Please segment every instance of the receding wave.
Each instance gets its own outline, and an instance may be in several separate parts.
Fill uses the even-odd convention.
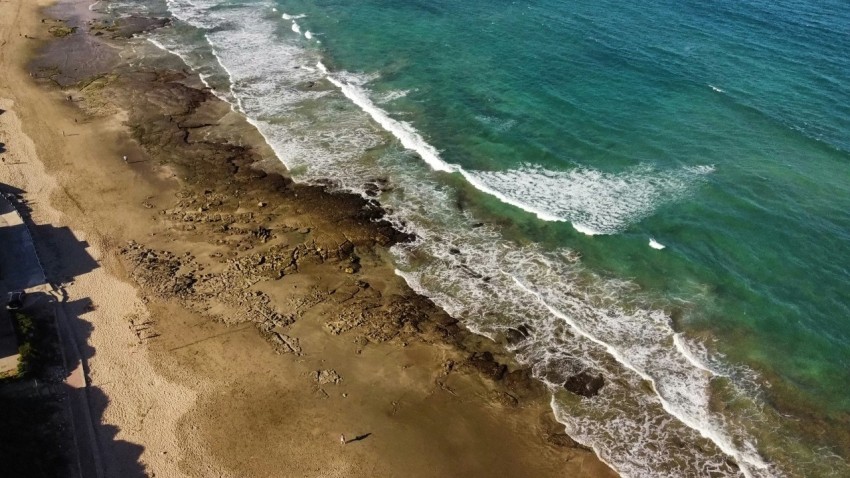
[[[332,179],[341,188],[362,192],[363,184],[383,176],[394,186],[380,196],[394,222],[418,235],[415,243],[393,247],[401,276],[416,290],[428,296],[472,330],[495,339],[512,331],[523,331],[511,347],[536,376],[551,388],[553,410],[572,436],[593,449],[624,476],[770,476],[776,471],[761,458],[743,420],[712,411],[710,389],[727,376],[703,348],[673,331],[669,315],[641,300],[635,283],[600,278],[586,270],[574,252],[548,249],[506,241],[495,226],[468,227],[476,219],[454,207],[453,190],[432,171],[460,174],[479,189],[549,220],[569,221],[591,233],[616,233],[650,214],[662,203],[682,196],[712,170],[708,167],[658,171],[641,167],[617,175],[593,170],[551,171],[531,164],[512,171],[469,171],[443,160],[440,153],[409,123],[398,120],[376,105],[366,85],[376,77],[328,71],[317,52],[302,49],[293,35],[279,35],[279,18],[267,18],[253,6],[210,11],[219,1],[168,0],[173,15],[203,33],[204,45],[159,41],[164,47],[208,50],[215,60],[205,63],[207,55],[180,49],[181,58],[195,68],[220,68],[221,73],[206,74],[217,94],[233,103],[259,129],[279,157],[300,180]],[[605,385],[593,397],[578,397],[563,389],[564,382],[580,374],[602,375]],[[327,79],[327,88],[307,87]],[[738,394],[734,381],[722,385]],[[413,160],[408,150],[416,153],[422,161]]]
[[[406,97],[410,92],[410,90],[393,90],[382,93],[378,96],[375,102],[379,104],[383,104],[390,103],[398,99]]]
[[[532,254],[532,259],[511,256],[512,245],[505,243],[503,250],[482,241],[480,248],[473,248],[470,254],[481,253],[465,264],[441,264],[430,270],[424,267],[413,273],[398,272],[417,290],[436,299],[439,304],[455,315],[480,317],[515,310],[509,317],[543,317],[565,321],[582,337],[596,346],[625,370],[616,370],[615,376],[633,373],[637,381],[633,385],[639,388],[640,380],[653,383],[655,409],[678,419],[678,425],[696,433],[694,439],[706,439],[718,449],[717,459],[708,466],[716,472],[723,470],[733,474],[738,473],[724,461],[728,455],[746,467],[761,471],[768,467],[748,443],[743,451],[733,444],[742,440],[728,435],[722,418],[709,412],[708,377],[673,345],[674,335],[669,317],[659,311],[646,310],[624,311],[613,305],[610,311],[593,304],[599,297],[587,297],[583,300],[570,296],[576,285],[565,279],[575,275],[566,270],[553,274],[559,267],[558,263]],[[625,195],[632,206],[613,221],[598,208],[591,211],[600,213],[592,224],[606,232],[613,232],[660,202],[674,198],[685,191],[693,179],[712,171],[712,167],[696,167],[668,174],[652,174],[642,171],[625,179],[591,171],[571,178],[579,187],[581,200],[591,209],[593,193],[599,194],[608,189],[614,194]],[[488,183],[486,176],[443,161],[436,150],[408,123],[396,120],[372,103],[363,87],[337,78],[320,62],[316,65],[342,93],[400,141],[405,148],[415,151],[433,170],[460,173],[478,188],[494,195],[503,194]],[[486,288],[491,288],[499,271],[504,275],[505,264],[494,265],[492,269],[469,272],[495,260],[485,255],[494,249],[498,250],[498,259],[516,259],[506,263],[523,266],[507,276],[512,280],[483,298],[474,279],[487,277]],[[424,228],[418,227],[416,231],[423,239],[417,247],[426,248],[432,257],[446,257],[446,250],[428,248],[428,244],[444,244],[447,231],[441,229],[439,237],[430,237]],[[564,183],[564,178],[553,172],[529,166],[539,182],[543,177],[554,181],[541,181],[545,187]],[[535,289],[519,278],[535,271],[545,278],[545,288]],[[433,209],[435,203],[452,204],[449,199],[424,201],[429,192],[420,189],[416,195]],[[578,312],[587,319],[587,326],[608,340],[582,329],[574,320]],[[492,334],[479,320],[467,324],[474,330],[487,336]],[[534,206],[505,195],[499,198],[534,211]],[[603,298],[616,289],[615,284],[607,283],[597,293]],[[663,467],[677,470],[671,476],[681,476],[683,470],[674,466],[682,457],[677,457]],[[472,304],[492,304],[494,308],[484,311],[467,309]],[[439,290],[447,284],[453,284],[451,300]],[[422,277],[439,278],[440,288],[430,281],[425,286]],[[471,244],[471,238],[467,232],[456,244]],[[458,298],[471,291],[472,295],[458,308]],[[545,348],[549,343],[545,334],[536,345]],[[498,300],[507,293],[511,298],[511,306]],[[406,221],[418,214],[408,210],[402,216]],[[635,436],[621,436],[622,440],[633,444]],[[599,437],[588,438],[589,442],[598,443]],[[404,189],[409,191],[416,186],[409,184]],[[517,296],[511,296],[510,290],[518,290]],[[547,364],[547,359],[531,365]],[[644,407],[650,410],[654,407],[645,402]],[[552,216],[549,220],[567,220]],[[559,377],[566,377],[560,367]],[[673,439],[656,437],[660,441]]]
[[[571,222],[578,231],[588,234],[613,234],[621,231],[630,225],[651,215],[658,206],[681,198],[704,176],[714,170],[710,166],[687,167],[671,171],[658,171],[648,167],[637,168],[623,173],[614,174],[583,168],[566,171],[554,171],[533,165],[527,165],[521,169],[489,172],[471,171],[466,174],[474,178],[474,184],[498,197],[503,201],[533,213],[543,220]]]
[[[650,215],[660,205],[681,198],[701,178],[714,170],[709,166],[688,167],[673,171],[658,171],[645,167],[619,174],[605,173],[590,169],[576,169],[569,171],[555,171],[532,165],[505,171],[472,171],[444,161],[435,147],[428,143],[411,124],[393,118],[371,100],[365,88],[327,72],[328,80],[340,89],[345,96],[371,116],[373,120],[393,135],[407,148],[417,153],[435,171],[461,174],[478,189],[507,203],[532,213],[542,220],[571,222],[578,231],[587,234],[613,234]],[[323,64],[319,69],[328,72]]]

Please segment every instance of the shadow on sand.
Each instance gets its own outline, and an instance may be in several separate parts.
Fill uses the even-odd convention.
[[[64,370],[60,377],[40,376],[34,378],[35,386],[0,383],[0,395],[35,395],[60,408],[67,406],[65,413],[70,413],[73,419],[65,444],[57,444],[66,450],[70,468],[79,468],[80,473],[73,475],[97,478],[101,476],[115,476],[138,478],[148,476],[139,459],[144,449],[141,445],[117,439],[118,428],[103,422],[104,413],[109,404],[108,396],[96,386],[76,387],[74,383],[83,384],[78,372],[75,379],[73,372],[81,367],[85,377],[85,383],[90,384],[88,363],[97,351],[88,343],[95,326],[82,317],[96,307],[88,297],[70,301],[62,286],[101,266],[87,253],[88,243],[78,239],[68,227],[59,227],[49,224],[35,224],[31,217],[31,209],[23,198],[25,191],[0,183],[0,191],[17,209],[31,235],[46,278],[46,283],[40,283],[42,292],[35,292],[28,297],[23,311],[47,321],[54,319],[51,327],[54,344],[58,335],[63,341],[65,365],[61,367],[62,355],[57,353],[59,363],[52,370]],[[8,264],[0,264],[0,293],[13,286],[16,279]],[[13,463],[4,461],[4,470],[16,469]],[[23,463],[25,469],[32,473],[32,463]],[[74,452],[74,440],[79,454],[78,462]],[[6,458],[15,461],[17,457],[13,455]],[[12,449],[4,443],[0,448]],[[15,260],[26,262],[24,257]]]

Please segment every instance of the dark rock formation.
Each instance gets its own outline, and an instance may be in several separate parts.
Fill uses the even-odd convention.
[[[507,371],[507,366],[503,364],[498,363],[490,352],[475,352],[467,359],[467,364],[480,372],[484,376],[496,381],[501,380]]]
[[[585,397],[592,397],[598,394],[600,389],[604,386],[604,379],[601,373],[595,376],[594,376],[586,372],[582,372],[569,377],[563,385],[565,389],[575,394]]]
[[[527,326],[523,324],[516,328],[509,328],[505,333],[505,338],[508,344],[515,345],[527,339],[529,334],[529,330]]]

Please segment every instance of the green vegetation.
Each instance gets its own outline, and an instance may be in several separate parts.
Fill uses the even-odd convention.
[[[56,342],[57,338],[50,317],[35,317],[19,311],[12,314],[12,322],[20,344],[18,351],[20,355],[17,373],[6,377],[0,377],[0,471],[0,476],[45,478],[67,475],[68,466],[66,446],[70,441],[63,426],[64,420],[63,408],[56,393],[63,385],[50,385],[49,368],[58,364],[60,359]]]
[[[41,372],[45,364],[46,354],[42,352],[42,349],[50,349],[49,345],[45,340],[48,335],[38,323],[31,316],[18,312],[13,314],[13,322],[20,344],[18,351],[20,355],[17,373],[18,378],[28,378]]]

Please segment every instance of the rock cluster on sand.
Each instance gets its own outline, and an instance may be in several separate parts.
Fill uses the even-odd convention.
[[[335,370],[331,369],[329,370],[320,370],[316,372],[315,379],[317,383],[321,385],[328,384],[339,384],[342,380],[342,378]]]

